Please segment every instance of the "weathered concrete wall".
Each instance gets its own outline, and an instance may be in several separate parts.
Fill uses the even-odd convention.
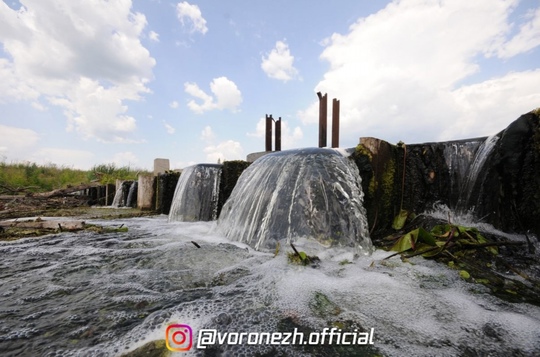
[[[137,208],[144,210],[151,210],[155,209],[154,202],[154,183],[155,177],[150,175],[139,175],[138,180],[137,203]]]
[[[171,206],[175,191],[176,186],[180,176],[180,172],[166,172],[158,175],[155,184],[156,208],[156,212],[162,214],[169,214]]]
[[[393,145],[378,139],[370,138],[362,138],[353,157],[360,170],[365,197],[364,201],[371,231],[388,229],[401,208],[417,214],[431,208],[436,201],[455,209],[459,191],[456,187],[457,178],[455,168],[451,170],[446,158],[449,145],[467,144],[467,140],[453,142]],[[530,231],[540,236],[540,112],[536,111],[523,115],[498,134],[499,139],[471,189],[469,204],[479,219],[507,231],[525,232]],[[468,141],[481,141],[486,138],[475,138]],[[458,152],[457,160],[461,159]]]
[[[251,162],[239,160],[234,161],[225,161],[222,166],[222,175],[220,181],[220,189],[218,205],[217,209],[218,211],[218,218],[224,204],[229,197],[237,182],[239,177],[246,168],[250,166]]]

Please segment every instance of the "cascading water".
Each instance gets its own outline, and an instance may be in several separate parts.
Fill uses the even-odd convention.
[[[120,187],[117,189],[112,203],[111,206],[115,208],[121,207],[124,205],[123,202],[123,189],[121,184]]]
[[[119,186],[116,192],[111,206],[115,208],[126,207],[132,207],[133,197],[134,193],[136,199],[136,187],[134,188],[134,192],[131,191],[136,181],[122,181]],[[131,200],[129,199],[131,194]]]
[[[460,189],[459,199],[458,200],[456,210],[461,213],[466,213],[467,211],[474,210],[475,203],[471,202],[471,196],[477,182],[479,174],[482,170],[487,159],[493,150],[499,138],[498,136],[492,135],[483,142],[477,150],[472,163],[468,168],[466,176]]]
[[[130,186],[129,191],[126,202],[126,206],[129,207],[135,207],[137,202],[137,197],[138,181],[133,181]]]
[[[201,221],[209,221],[217,219],[217,207],[219,196],[219,188],[221,176],[222,165],[216,164],[198,164],[184,169],[177,184],[169,215],[169,221],[182,221],[186,222]]]
[[[326,247],[347,247],[358,253],[369,254],[373,251],[369,236],[361,186],[361,180],[357,168],[351,161],[336,150],[310,148],[278,152],[266,155],[256,161],[242,173],[230,197],[225,204],[218,221],[218,227],[229,239],[249,244],[256,249],[274,249],[279,240],[285,239],[289,242],[302,238],[313,239]]]
[[[444,157],[449,170],[450,182],[450,191],[449,193],[451,198],[450,203],[453,207],[457,202],[471,165],[474,161],[476,153],[484,140],[485,139],[472,139],[474,140],[462,141],[456,141],[441,143],[444,147]]]
[[[361,256],[352,264],[341,264],[342,258],[323,259],[316,269],[288,263],[286,253],[291,247],[283,247],[277,256],[248,249],[243,244],[231,242],[213,231],[214,222],[167,222],[164,216],[90,222],[94,224],[129,227],[129,232],[107,233],[67,233],[0,243],[0,349],[2,357],[29,356],[120,356],[148,342],[166,339],[166,327],[177,323],[190,325],[193,330],[193,348],[180,356],[374,356],[536,356],[540,355],[540,307],[525,303],[511,303],[490,295],[488,287],[464,281],[457,271],[435,261],[414,257],[405,262],[398,259],[384,260],[390,253],[378,249],[369,257]],[[308,337],[310,331],[322,332],[336,326],[344,333],[374,328],[374,351],[358,346],[335,343],[271,345],[273,344],[218,344],[197,350],[197,339],[204,329],[215,329],[220,333],[284,332],[292,333],[296,327]],[[346,259],[353,261],[351,252]],[[202,248],[195,248],[193,240]]]

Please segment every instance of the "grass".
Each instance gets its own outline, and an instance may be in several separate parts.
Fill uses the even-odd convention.
[[[116,179],[127,180],[132,180],[136,179],[139,173],[149,173],[146,171],[129,167],[130,166],[118,167],[113,164],[106,164],[96,165],[87,171],[76,169],[66,166],[58,166],[53,164],[43,165],[28,162],[20,163],[10,163],[0,162],[0,194],[11,194],[31,192],[44,192],[66,187],[69,185],[77,185],[89,183],[97,180],[102,184],[115,183]]]

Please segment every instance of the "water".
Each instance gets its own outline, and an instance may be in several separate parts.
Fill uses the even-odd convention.
[[[444,156],[449,170],[450,180],[450,197],[457,197],[451,203],[452,206],[456,205],[463,188],[471,166],[474,161],[476,153],[484,141],[484,139],[475,139],[467,141],[459,141],[442,143],[444,146]]]
[[[468,283],[460,279],[457,271],[421,258],[412,258],[408,264],[398,258],[382,261],[390,253],[376,250],[371,257],[361,256],[355,260],[352,252],[343,249],[311,251],[307,254],[318,254],[322,260],[318,268],[290,265],[285,257],[290,247],[283,247],[277,256],[255,251],[243,244],[229,241],[216,230],[215,222],[167,222],[167,216],[93,222],[108,225],[124,224],[130,228],[128,233],[70,233],[0,243],[0,350],[3,356],[118,356],[150,341],[164,338],[167,325],[173,323],[190,324],[195,334],[202,328],[214,328],[221,332],[292,331],[295,325],[318,331],[331,325],[374,328],[374,347],[384,356],[432,356],[477,355],[504,356],[512,355],[535,356],[540,354],[540,308],[531,305],[508,303],[490,295],[482,285]],[[303,346],[222,346],[227,356],[251,356],[257,353],[275,355],[282,352],[290,356],[318,356],[320,350]],[[324,295],[331,301],[330,308],[317,308],[317,298]],[[204,350],[192,351],[177,356],[203,355]],[[339,264],[346,259],[353,264]],[[341,355],[329,351],[325,355]]]
[[[371,253],[372,247],[369,236],[359,173],[353,162],[336,150],[310,148],[284,151],[266,155],[257,160],[243,172],[229,198],[222,209],[218,222],[218,226],[225,236],[233,240],[248,244],[256,249],[274,250],[278,241],[294,242],[303,237],[311,237],[310,241],[315,242],[324,247],[347,247],[352,251],[365,254]]]
[[[222,165],[216,164],[198,164],[184,169],[177,184],[169,215],[169,221],[183,221],[187,222],[200,221],[209,221],[217,219],[217,206],[219,198],[219,189]]]
[[[124,206],[123,197],[123,189],[121,184],[120,187],[117,189],[111,206],[115,208],[122,207]]]
[[[133,181],[130,186],[126,202],[126,206],[129,207],[136,207],[137,203],[137,195],[138,185],[138,181]]]
[[[498,136],[492,135],[485,140],[479,147],[474,156],[474,159],[468,168],[463,182],[460,188],[460,193],[456,209],[457,212],[461,212],[474,211],[475,202],[471,202],[471,196],[476,185],[480,172],[484,169],[484,165],[494,148],[499,138]],[[480,190],[482,187],[478,187]]]
[[[126,207],[136,207],[137,192],[138,182],[136,181],[122,181],[119,186],[115,194],[111,207],[115,208]]]

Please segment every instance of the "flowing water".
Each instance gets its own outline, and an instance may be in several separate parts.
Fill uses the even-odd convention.
[[[494,148],[499,138],[498,136],[492,135],[485,140],[479,147],[474,156],[474,159],[467,170],[462,184],[460,188],[460,192],[456,210],[457,212],[464,213],[468,211],[474,211],[475,202],[471,202],[471,196],[476,185],[480,172],[484,169],[484,165]],[[482,187],[478,187],[480,190]]]
[[[129,207],[136,207],[137,203],[137,195],[138,185],[138,181],[133,181],[130,185],[130,186],[126,202],[126,206]]]
[[[215,222],[167,222],[167,216],[94,222],[100,224],[129,226],[128,233],[70,233],[0,243],[0,350],[3,356],[117,356],[153,340],[164,339],[167,326],[175,322],[192,326],[195,340],[200,329],[212,328],[222,332],[258,332],[291,331],[295,328],[322,331],[324,327],[337,326],[343,329],[373,329],[373,349],[385,356],[488,356],[536,356],[540,354],[540,308],[531,305],[508,303],[493,297],[481,284],[471,284],[460,279],[457,271],[423,258],[412,258],[408,263],[396,258],[382,261],[390,253],[377,250],[370,256],[353,257],[353,253],[344,249],[324,249],[305,252],[321,257],[319,267],[291,265],[287,260],[288,247],[283,247],[278,255],[258,252],[240,243],[231,242],[218,232]],[[279,355],[298,356],[344,355],[357,356],[365,347],[326,351],[324,346],[286,345],[223,345],[218,348],[228,356]],[[197,350],[195,341],[192,351],[177,356],[219,355],[217,351]]]
[[[355,164],[340,152],[330,149],[310,148],[278,152],[261,157],[243,172],[229,198],[223,207],[218,223],[219,228],[230,239],[248,244],[256,249],[274,250],[279,240],[287,244],[303,237],[310,237],[312,241],[326,247],[347,247],[352,251],[362,254],[371,254],[372,246],[369,236],[361,186],[361,179]]]
[[[209,221],[217,219],[217,211],[219,196],[219,189],[222,165],[216,164],[198,164],[184,169],[177,184],[169,215],[169,221],[182,221],[186,222],[201,221]]]
[[[120,187],[117,189],[111,205],[111,207],[116,208],[122,207],[124,206],[123,197],[123,189],[121,184]]]
[[[218,222],[182,222],[189,219],[214,219],[220,168],[215,165],[198,165],[184,171],[178,184],[173,205],[179,205],[170,216],[89,222],[103,225],[128,226],[129,232],[101,233],[89,232],[60,234],[0,243],[0,350],[3,356],[119,356],[152,341],[165,339],[168,326],[175,324],[190,325],[195,343],[190,351],[177,356],[363,356],[367,355],[402,356],[540,356],[540,308],[526,303],[509,303],[491,295],[487,287],[461,280],[458,271],[417,256],[404,263],[398,257],[382,260],[391,253],[372,249],[367,233],[358,173],[345,156],[328,149],[311,149],[268,155],[257,161],[242,175]],[[289,344],[221,344],[198,350],[197,343],[203,329],[214,329],[220,333],[290,333],[297,330],[307,334],[326,331],[332,327],[344,333],[371,331],[372,346]],[[305,267],[287,261],[292,248],[286,244],[269,254],[252,248],[268,248],[283,238],[293,240],[298,249],[321,260]],[[185,348],[186,339],[176,340],[169,334],[167,339]],[[235,220],[245,214],[246,220]]]

